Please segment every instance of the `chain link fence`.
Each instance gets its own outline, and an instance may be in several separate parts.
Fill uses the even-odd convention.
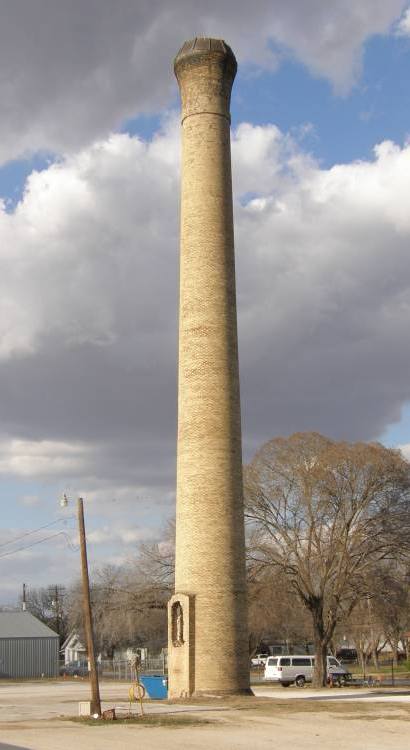
[[[136,680],[136,674],[135,661],[127,659],[116,659],[112,660],[97,660],[97,667],[100,678],[125,681],[131,682]],[[139,663],[137,671],[141,674],[167,676],[168,668],[166,654],[162,654],[158,656],[146,658]],[[70,677],[87,678],[89,675],[88,668],[88,664],[86,660],[81,660],[65,665],[63,661],[60,664],[60,675]]]
[[[98,665],[98,670],[101,677],[107,679],[134,681],[136,678],[135,662],[128,660],[102,660]],[[165,654],[154,657],[149,657],[139,663],[138,670],[140,674],[144,674],[167,675],[167,660]]]

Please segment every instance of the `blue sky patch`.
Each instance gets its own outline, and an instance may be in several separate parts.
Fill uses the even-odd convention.
[[[48,168],[54,159],[51,155],[38,154],[26,159],[11,161],[0,167],[0,197],[5,200],[6,210],[8,213],[12,213],[19,202],[22,198],[27,178],[33,171],[41,171]]]

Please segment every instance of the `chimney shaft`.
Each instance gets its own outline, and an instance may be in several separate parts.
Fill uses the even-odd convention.
[[[230,94],[237,67],[233,52],[223,40],[201,38],[185,43],[175,60],[175,71],[180,89],[182,105],[182,155],[178,407],[176,562],[175,581],[176,591],[169,608],[170,696],[249,693],[248,625],[247,621],[240,409],[230,142]]]

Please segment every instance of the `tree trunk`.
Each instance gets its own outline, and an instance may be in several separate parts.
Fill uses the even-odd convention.
[[[393,663],[394,667],[398,667],[398,642],[395,638],[391,640],[391,644],[393,655]]]
[[[379,669],[379,662],[377,646],[373,646],[372,649],[372,654],[373,664],[376,669]]]
[[[325,628],[323,618],[323,602],[317,599],[311,609],[315,648],[315,665],[312,683],[314,687],[326,687],[327,683],[327,656],[328,638],[325,638]]]
[[[313,678],[313,687],[327,687],[327,644],[320,641],[315,641],[315,666]]]
[[[361,667],[363,674],[367,673],[366,672],[366,654],[363,648],[360,648],[359,655]]]

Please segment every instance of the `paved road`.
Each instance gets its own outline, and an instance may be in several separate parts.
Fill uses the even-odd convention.
[[[261,697],[268,697],[278,700],[300,699],[316,701],[338,701],[342,700],[351,701],[358,701],[410,703],[410,689],[396,688],[377,688],[373,689],[365,688],[340,688],[317,690],[306,688],[300,689],[296,687],[282,688],[274,688],[258,686],[253,686],[254,695]]]
[[[26,721],[36,719],[48,719],[78,715],[78,701],[89,700],[90,695],[88,682],[80,681],[68,681],[21,683],[0,683],[0,722],[11,721]],[[307,688],[301,689],[291,687],[286,689],[254,686],[255,696],[282,700],[342,701],[410,703],[410,690],[349,688],[318,691]],[[101,682],[101,693],[104,709],[114,706],[128,711],[128,683]],[[145,704],[147,712],[175,712],[191,710],[189,706],[169,705],[159,702]],[[192,710],[208,711],[212,709],[206,706],[194,706]],[[212,705],[213,711],[226,708],[221,703],[221,706]]]
[[[79,680],[74,682],[68,681],[44,682],[0,683],[0,722],[21,721],[27,721],[41,719],[51,719],[78,715],[78,702],[90,700],[90,688],[88,682]],[[114,706],[127,713],[129,709],[128,695],[129,683],[101,682],[100,687],[103,711]],[[160,702],[144,703],[145,712],[173,713],[191,710],[189,706],[183,705],[170,705]],[[206,706],[196,706],[192,710],[199,711],[211,710]],[[133,710],[138,711],[138,705],[133,703]],[[218,710],[218,706],[212,706],[213,711]]]
[[[279,746],[283,750],[299,748],[306,750],[378,750],[403,750],[410,747],[408,735],[410,707],[401,701],[410,701],[410,691],[386,691],[351,689],[339,689],[316,692],[310,689],[282,689],[256,688],[256,695],[271,697],[273,701],[244,700],[243,706],[215,705],[177,706],[158,703],[147,704],[146,711],[174,712],[181,711],[188,712],[191,718],[200,711],[209,724],[198,726],[186,726],[179,728],[132,726],[118,725],[114,722],[100,723],[98,727],[79,725],[73,722],[54,720],[60,716],[68,716],[77,714],[79,700],[87,700],[89,696],[89,685],[83,681],[34,683],[0,683],[0,750],[55,750],[61,748],[80,750],[112,750],[116,748],[138,747],[147,750],[179,750],[184,747],[194,750],[229,750],[270,750]],[[124,683],[101,683],[101,690],[105,706],[126,705],[128,685]],[[390,701],[376,707],[369,703],[360,710],[361,701]],[[300,699],[305,699],[299,711],[295,705]]]

